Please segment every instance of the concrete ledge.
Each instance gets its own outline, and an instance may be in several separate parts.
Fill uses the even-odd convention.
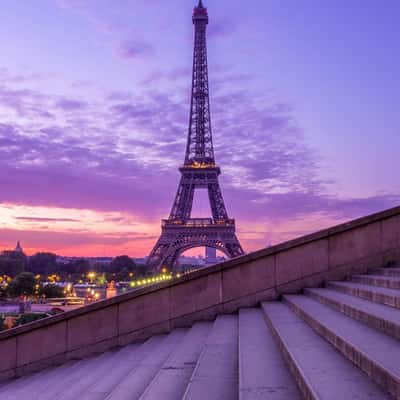
[[[234,312],[243,307],[252,307],[260,302],[276,299],[282,294],[295,293],[306,287],[318,286],[331,279],[341,279],[352,274],[363,273],[369,268],[382,266],[387,262],[400,260],[400,207],[391,209],[268,248],[257,251],[187,275],[178,280],[162,283],[134,291],[78,309],[28,324],[0,333],[0,377],[8,377],[45,366],[50,362],[59,362],[73,358],[82,357],[134,341],[145,339],[155,334],[166,333],[176,327],[186,327],[201,319],[213,319],[217,314]]]

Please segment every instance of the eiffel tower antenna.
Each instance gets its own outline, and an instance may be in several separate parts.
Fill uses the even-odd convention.
[[[157,271],[164,267],[173,269],[180,255],[188,249],[199,247],[206,247],[218,249],[230,258],[245,254],[235,234],[235,220],[228,217],[218,179],[221,172],[215,161],[212,137],[208,74],[206,31],[209,20],[207,8],[203,6],[202,0],[199,0],[198,6],[193,9],[193,23],[195,28],[192,85],[189,125],[186,152],[183,166],[180,169],[181,177],[174,203],[168,219],[162,221],[162,232],[160,237],[147,260],[147,267]],[[191,218],[195,189],[207,189],[213,218]]]

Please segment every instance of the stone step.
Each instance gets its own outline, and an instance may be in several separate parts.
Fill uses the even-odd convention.
[[[185,393],[183,399],[188,400],[215,400],[225,399],[233,400],[238,399],[238,317],[235,315],[220,315],[216,319],[200,356]]]
[[[320,336],[285,304],[281,302],[268,302],[261,304],[267,321],[272,331],[289,368],[305,399],[320,400],[335,400],[339,399],[354,400],[371,399],[369,400],[387,399],[391,397],[373,382],[359,369],[345,358]],[[276,399],[285,400],[289,398],[283,396]]]
[[[114,364],[112,368],[100,379],[92,384],[85,392],[80,395],[80,399],[85,400],[104,400],[120,382],[132,371],[139,366],[142,360],[155,348],[161,343],[164,337],[159,335],[150,338],[142,344],[137,345],[135,351],[125,353],[123,358],[119,362]]]
[[[212,322],[199,322],[192,327],[177,348],[167,360],[149,385],[146,390],[140,398],[140,400],[172,400],[181,399],[187,387],[189,381],[213,324]]]
[[[376,268],[371,270],[370,273],[374,275],[380,275],[387,276],[400,277],[400,267],[388,267],[386,268]]]
[[[82,374],[75,380],[74,384],[66,388],[53,399],[55,400],[74,400],[77,398],[83,398],[83,396],[92,385],[98,382],[124,360],[127,355],[137,350],[137,345],[132,345],[110,352],[110,356],[106,359],[93,365],[90,369],[86,369],[84,374]]]
[[[113,355],[109,352],[95,357],[92,357],[78,361],[74,363],[52,369],[50,375],[43,376],[34,383],[32,388],[30,385],[15,391],[13,393],[16,397],[3,398],[6,400],[34,400],[38,399],[42,400],[51,400],[56,399],[58,395],[71,386],[71,383],[75,382],[79,379],[81,375],[86,373],[94,368],[97,364],[107,360]]]
[[[379,275],[375,275],[369,274],[371,275],[355,275],[351,277],[351,281],[367,285],[371,285],[381,287],[392,289],[400,289],[400,277],[386,276]]]
[[[400,398],[400,347],[398,341],[334,310],[326,306],[307,296],[297,295],[285,295],[284,300],[298,315],[326,340],[336,347],[336,349],[366,373],[369,377],[388,391],[396,398]]]
[[[283,399],[300,400],[302,397],[290,373],[280,352],[276,342],[270,330],[266,324],[263,311],[257,307],[250,309],[240,309],[239,314],[239,400],[268,399],[274,400]]]
[[[311,289],[305,289],[305,294],[330,307],[352,318],[362,322],[373,328],[381,331],[391,336],[396,339],[400,340],[400,310],[380,304],[376,303],[330,289],[313,288]]]
[[[61,374],[68,374],[69,371],[72,372],[72,366],[79,364],[75,361],[70,361],[64,365],[57,367],[48,368],[42,371],[32,374],[26,375],[18,379],[11,380],[8,384],[2,386],[0,390],[0,399],[13,399],[34,398],[44,389],[45,389],[49,382],[57,378]]]
[[[362,284],[354,282],[327,282],[327,288],[328,288],[340,291],[344,293],[359,297],[368,300],[378,303],[388,305],[396,308],[400,308],[400,291],[392,289],[385,288]]]
[[[40,382],[43,377],[46,378],[46,376],[51,376],[51,374],[54,374],[55,369],[45,369],[45,370],[35,373],[27,375],[17,378],[11,380],[0,384],[0,399],[4,398],[8,393],[22,390],[25,387],[34,385],[36,381]]]
[[[155,346],[143,360],[139,364],[139,365],[123,378],[123,379],[111,392],[106,398],[108,400],[134,400],[139,399],[149,384],[158,372],[166,360],[170,355],[182,342],[188,330],[186,329],[175,329],[169,334],[165,336],[158,346]]]

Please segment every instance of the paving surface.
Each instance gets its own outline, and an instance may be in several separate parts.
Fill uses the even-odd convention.
[[[400,268],[376,268],[368,275],[359,275],[346,282],[329,282],[326,288],[307,288],[302,295],[287,295],[279,302],[268,302],[254,308],[241,309],[238,314],[218,316],[215,320],[195,323],[192,327],[175,329],[167,335],[155,335],[143,343],[136,343],[85,359],[70,361],[63,365],[0,384],[0,400],[181,400],[263,400],[287,400],[310,399],[330,400],[343,399],[355,400],[400,399],[400,289],[396,288],[400,279]]]

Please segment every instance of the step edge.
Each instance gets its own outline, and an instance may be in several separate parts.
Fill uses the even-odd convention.
[[[269,316],[267,311],[265,308],[265,304],[264,302],[260,305],[263,313],[264,319],[277,345],[283,359],[296,385],[300,392],[304,397],[305,400],[319,400],[319,396],[317,394],[310,381],[302,371],[300,366],[294,355],[291,352],[287,343],[278,332]]]
[[[357,321],[362,323],[397,340],[400,340],[400,323],[396,323],[379,316],[373,313],[369,313],[355,306],[347,304],[340,300],[335,300],[330,298],[322,293],[314,291],[313,288],[306,288],[304,292],[306,295],[331,308]],[[352,313],[361,314],[361,318]],[[380,303],[371,302],[371,303],[380,305]],[[372,318],[373,323],[369,322]],[[359,300],[370,301],[364,299]],[[348,296],[355,297],[355,296],[348,295]],[[340,306],[336,303],[339,302]]]
[[[358,349],[341,336],[317,320],[307,312],[290,300],[291,297],[300,296],[302,295],[283,295],[283,301],[318,334],[325,340],[336,348],[345,358],[351,362],[375,382],[382,389],[389,392],[392,395],[396,397],[400,395],[400,377],[395,376],[377,361],[373,359],[366,354],[362,350]],[[364,368],[366,363],[377,368],[378,376],[386,378],[381,380],[375,379],[376,375],[371,370],[371,374]],[[334,336],[335,338],[339,339],[343,346],[349,348],[352,354],[356,354],[360,357],[350,357],[339,344],[337,340],[330,340],[330,336]],[[324,334],[322,333],[328,333],[328,335]],[[389,383],[387,378],[390,379]]]

